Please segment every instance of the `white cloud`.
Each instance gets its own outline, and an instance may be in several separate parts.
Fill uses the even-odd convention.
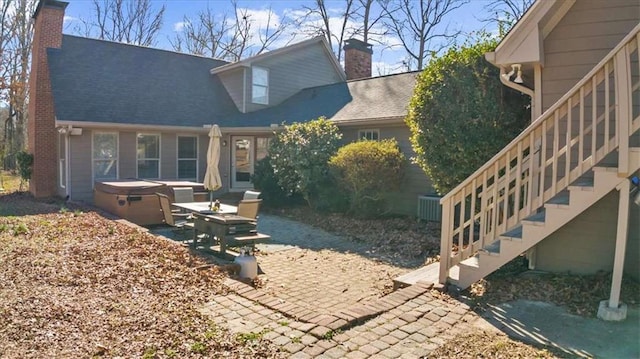
[[[405,72],[407,71],[406,67],[396,63],[397,64],[387,63],[389,62],[374,61],[372,64],[372,76],[374,77],[388,75],[392,74]]]
[[[239,8],[238,10],[238,14],[247,16],[248,18],[257,29],[265,29],[267,26],[272,27],[276,27],[280,25],[280,16],[274,12],[270,9],[261,9]]]
[[[400,50],[401,46],[401,42],[399,38],[384,33],[389,32],[380,24],[376,24],[370,31],[368,40],[373,46],[374,55],[377,53]],[[288,18],[295,22],[303,22],[302,26],[294,28],[291,31],[298,34],[305,33],[309,34],[312,29],[324,28],[324,24],[319,14],[311,14],[310,16],[306,10],[296,9],[288,9],[283,12],[283,16]],[[329,23],[329,29],[332,34],[339,34],[342,29],[343,21],[342,17],[345,9],[335,8],[330,8],[326,10],[330,14]],[[362,39],[361,35],[355,34],[363,24],[349,19],[346,25],[346,31],[345,40],[352,36],[356,38]],[[333,38],[334,51],[337,50],[336,38]]]
[[[181,21],[173,24],[173,31],[178,32],[182,32],[184,28],[187,23],[188,22],[183,21]]]
[[[80,20],[77,18],[72,16],[66,15],[63,18],[63,25],[65,25],[65,26],[71,23]]]
[[[261,46],[260,38],[264,39],[268,32],[269,36],[275,32],[284,23],[291,21],[292,19],[288,17],[289,11],[284,9],[281,16],[269,8],[262,9],[252,8],[238,8],[237,12],[239,16],[247,16],[251,24],[250,33],[250,46]],[[277,49],[286,46],[295,40],[298,34],[297,29],[293,26],[288,26],[280,36],[274,41],[270,43],[268,50]]]

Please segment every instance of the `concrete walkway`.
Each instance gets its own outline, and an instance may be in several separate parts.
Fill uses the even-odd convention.
[[[483,315],[487,321],[501,331],[518,340],[546,345],[555,347],[573,356],[607,358],[640,358],[640,310],[637,306],[629,308],[626,320],[621,322],[607,322],[594,318],[587,318],[569,314],[563,308],[542,302],[520,300],[490,307],[488,311]]]
[[[261,214],[259,230],[272,236],[270,244],[258,245],[257,259],[261,272],[256,288],[229,278],[225,283],[231,293],[217,296],[201,309],[215,321],[235,333],[253,337],[260,336],[280,346],[294,358],[421,358],[451,338],[479,328],[503,331],[522,340],[554,345],[573,356],[631,358],[638,355],[638,337],[638,312],[626,320],[631,324],[618,331],[618,324],[595,320],[593,332],[586,323],[591,319],[558,314],[561,309],[527,302],[508,303],[492,309],[485,320],[477,315],[465,304],[441,293],[439,289],[423,282],[392,292],[392,279],[413,269],[396,266],[373,253],[366,244],[349,241],[304,224],[275,216]],[[612,347],[625,348],[612,352]],[[545,312],[552,317],[542,317]]]

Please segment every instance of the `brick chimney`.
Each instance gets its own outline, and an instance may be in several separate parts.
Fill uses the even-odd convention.
[[[371,77],[372,71],[372,45],[354,38],[345,40],[345,44],[343,48],[344,52],[345,70],[347,76],[347,80],[366,78]]]
[[[62,43],[62,30],[64,14],[67,2],[51,0],[40,0],[33,16],[35,22],[32,46],[32,56],[31,71],[29,83],[30,97],[28,108],[28,151],[33,155],[34,159],[29,189],[35,197],[48,197],[57,195],[57,141],[58,133],[55,127],[55,114],[47,58],[47,48],[60,48]]]

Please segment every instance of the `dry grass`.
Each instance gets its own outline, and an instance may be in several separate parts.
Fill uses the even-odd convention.
[[[0,170],[0,193],[9,193],[13,192],[18,191],[20,184],[20,177],[17,175],[5,170]]]

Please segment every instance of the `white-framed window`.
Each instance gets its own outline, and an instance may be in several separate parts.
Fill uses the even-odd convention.
[[[67,173],[66,166],[66,154],[67,156],[66,145],[67,138],[66,134],[59,134],[58,145],[59,172],[59,186],[64,189],[66,186]]]
[[[376,141],[380,139],[379,129],[364,129],[358,131],[358,139],[361,140],[374,140]]]
[[[137,136],[137,145],[136,149],[137,157],[137,177],[147,179],[160,179],[160,134],[151,134],[139,133]]]
[[[177,175],[178,179],[197,181],[198,176],[197,170],[198,146],[198,140],[197,136],[177,136]]]
[[[92,168],[94,181],[109,180],[118,178],[118,134],[114,132],[93,132],[92,141],[92,160],[93,164]]]
[[[257,67],[253,66],[252,69],[252,102],[256,104],[261,104],[268,105],[269,81],[269,71],[265,68]]]

